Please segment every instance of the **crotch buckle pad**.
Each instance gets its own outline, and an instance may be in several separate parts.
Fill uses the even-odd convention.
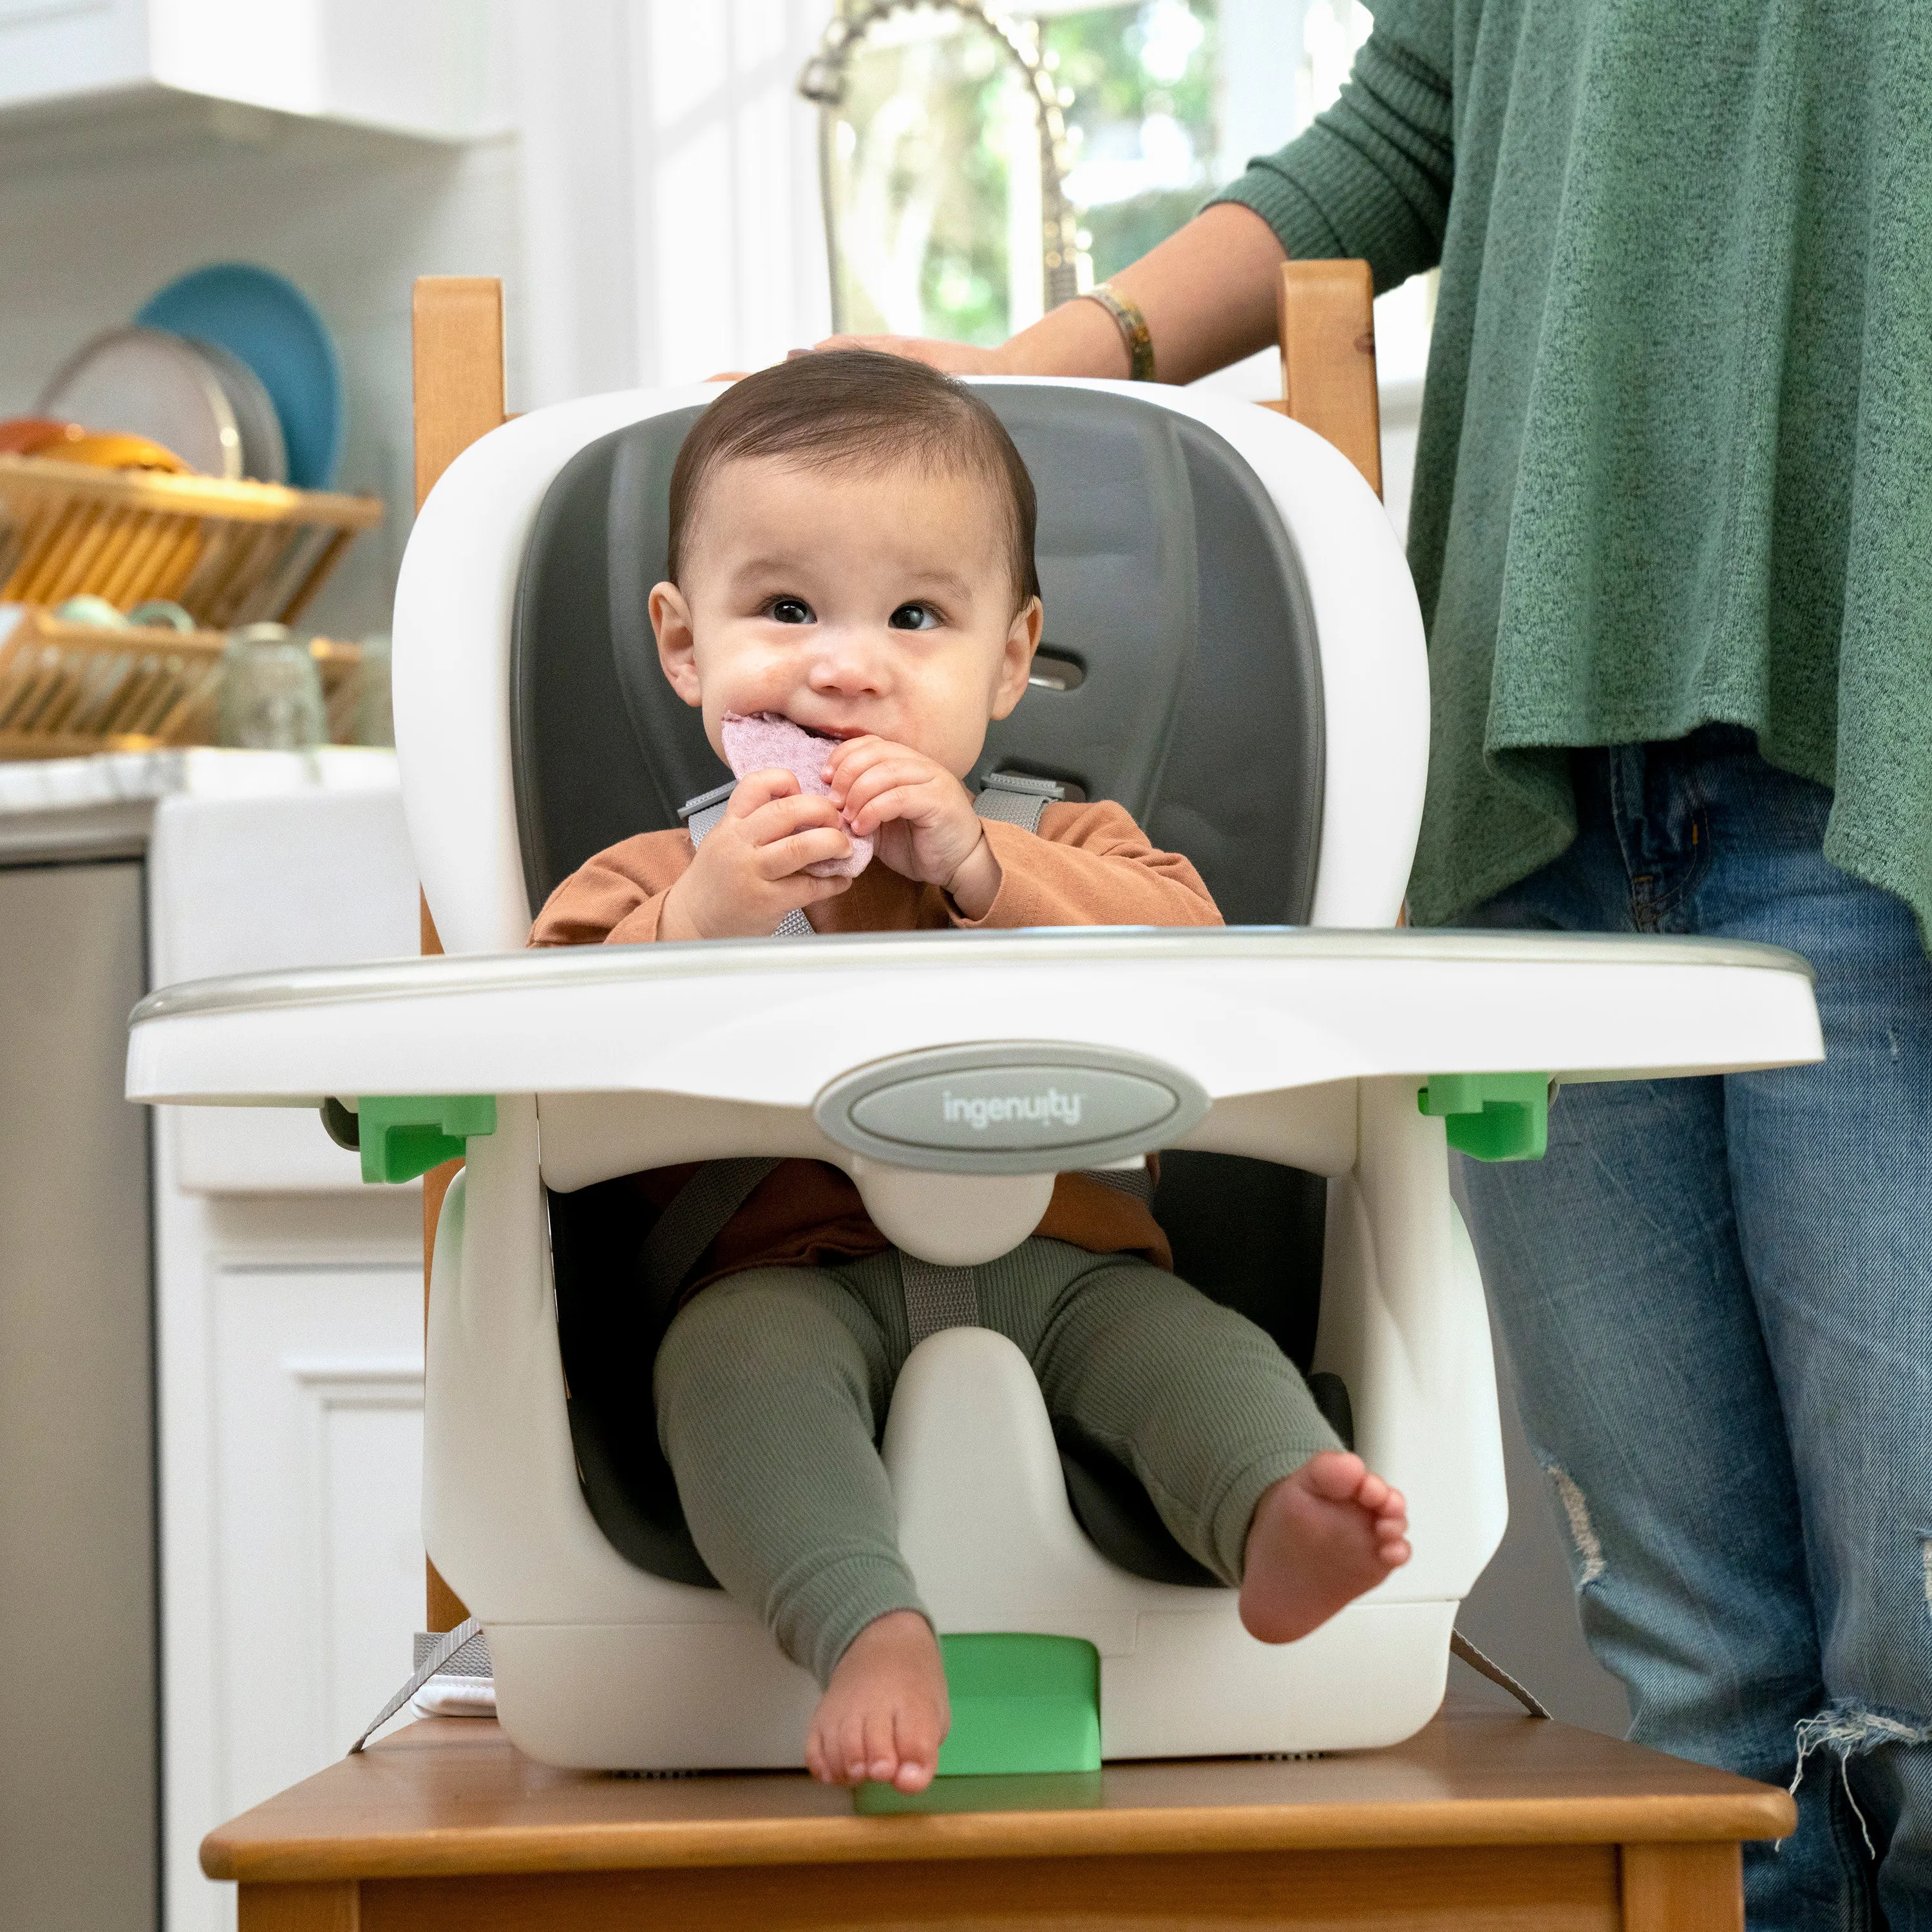
[[[1048,1042],[1004,1042],[913,1052],[873,1062],[828,1084],[814,1102],[814,1119],[828,1137],[859,1154],[900,1166],[962,1174],[1008,1175],[1054,1172],[1121,1162],[1172,1143],[1207,1114],[1210,1096],[1189,1075],[1152,1058],[1116,1048]]]

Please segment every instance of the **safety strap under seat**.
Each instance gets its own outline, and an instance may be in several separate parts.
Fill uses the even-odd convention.
[[[931,1335],[952,1328],[982,1326],[974,1270],[971,1266],[946,1266],[929,1262],[900,1250],[897,1252],[902,1295],[908,1320],[910,1343],[914,1348]]]
[[[666,1318],[674,1311],[676,1294],[697,1262],[764,1179],[781,1164],[776,1157],[742,1157],[710,1160],[701,1164],[660,1214],[643,1244],[640,1262],[653,1314]]]

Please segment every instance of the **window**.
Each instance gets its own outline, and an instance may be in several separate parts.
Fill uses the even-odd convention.
[[[1060,292],[1113,275],[1185,223],[1214,188],[1241,172],[1250,155],[1279,148],[1334,100],[1372,22],[1360,0],[1016,0],[1006,35],[969,0],[903,6],[874,23],[844,62],[838,104],[823,123],[840,328],[850,332],[928,334],[990,346],[1038,318],[1048,303],[1042,229],[1048,210],[1037,162],[1042,92],[1064,121],[1064,189],[1076,230],[1077,256]],[[1386,313],[1398,362],[1419,365],[1407,310],[1426,328],[1423,303]]]

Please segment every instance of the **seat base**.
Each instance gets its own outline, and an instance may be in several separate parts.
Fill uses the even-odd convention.
[[[1455,1604],[1358,1604],[1296,1645],[1266,1646],[1240,1634],[1232,1593],[1202,1592],[1200,1610],[1141,1616],[1132,1650],[1101,1658],[1102,1753],[1105,1759],[1309,1753],[1389,1745],[1414,1735],[1441,1705]],[[488,1624],[502,1727],[520,1749],[541,1762],[577,1769],[657,1772],[796,1768],[818,1690],[808,1674],[784,1659],[752,1618],[727,1616],[712,1622],[645,1624]]]

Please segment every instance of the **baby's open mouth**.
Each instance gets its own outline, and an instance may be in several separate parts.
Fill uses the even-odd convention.
[[[758,715],[770,722],[789,725],[814,736],[842,742],[867,734],[869,728],[863,725],[844,725],[809,722],[797,720],[781,713],[767,712]]]

